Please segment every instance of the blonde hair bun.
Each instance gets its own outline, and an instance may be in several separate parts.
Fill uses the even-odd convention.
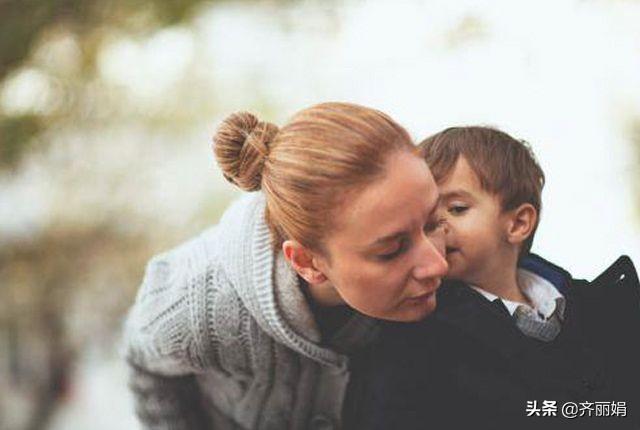
[[[270,145],[278,131],[278,127],[273,124],[261,121],[254,115],[248,112],[238,112],[229,116],[222,122],[213,138],[213,147],[216,159],[226,179],[246,191],[256,191],[261,188],[262,174],[264,165],[269,152]]]

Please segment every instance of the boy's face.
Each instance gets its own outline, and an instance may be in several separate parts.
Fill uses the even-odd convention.
[[[507,222],[507,215],[502,211],[499,197],[482,189],[479,179],[462,155],[457,161],[452,172],[438,185],[441,196],[440,214],[446,223],[446,258],[450,268],[447,277],[464,281],[479,286],[484,285],[499,268],[507,262],[503,259],[509,246],[506,240]]]

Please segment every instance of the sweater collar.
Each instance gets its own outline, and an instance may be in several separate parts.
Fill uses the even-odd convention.
[[[228,209],[219,224],[224,248],[220,256],[225,272],[245,306],[263,330],[275,339],[299,353],[324,364],[347,369],[347,357],[320,345],[320,334],[311,311],[299,286],[296,274],[284,258],[281,252],[276,255],[273,251],[270,232],[264,218],[265,198],[261,192],[245,194]]]

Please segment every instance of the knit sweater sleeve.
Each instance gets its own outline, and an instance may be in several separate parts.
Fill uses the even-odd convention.
[[[197,372],[203,369],[202,354],[198,340],[207,333],[198,333],[198,326],[194,327],[194,320],[204,319],[206,312],[198,313],[197,304],[198,298],[194,290],[196,280],[189,272],[188,261],[181,259],[179,253],[173,251],[153,258],[147,266],[143,282],[125,323],[125,353],[128,361],[148,371],[168,376],[179,376]]]
[[[210,423],[201,400],[199,388],[194,375],[174,376],[165,376],[150,372],[130,362],[130,370],[129,387],[133,394],[136,414],[143,428],[148,430],[155,429],[178,430],[201,429],[209,428]]]
[[[213,366],[204,358],[211,355],[211,344],[204,341],[210,334],[207,329],[204,279],[209,277],[193,257],[196,242],[153,258],[147,266],[144,278],[134,304],[125,323],[124,342],[124,353],[130,368],[129,386],[133,394],[136,412],[145,429],[181,429],[208,428],[207,419],[195,375]]]

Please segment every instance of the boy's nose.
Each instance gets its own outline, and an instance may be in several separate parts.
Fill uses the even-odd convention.
[[[451,226],[447,219],[446,218],[442,218],[441,222],[442,230],[444,235],[449,235],[451,232]]]

